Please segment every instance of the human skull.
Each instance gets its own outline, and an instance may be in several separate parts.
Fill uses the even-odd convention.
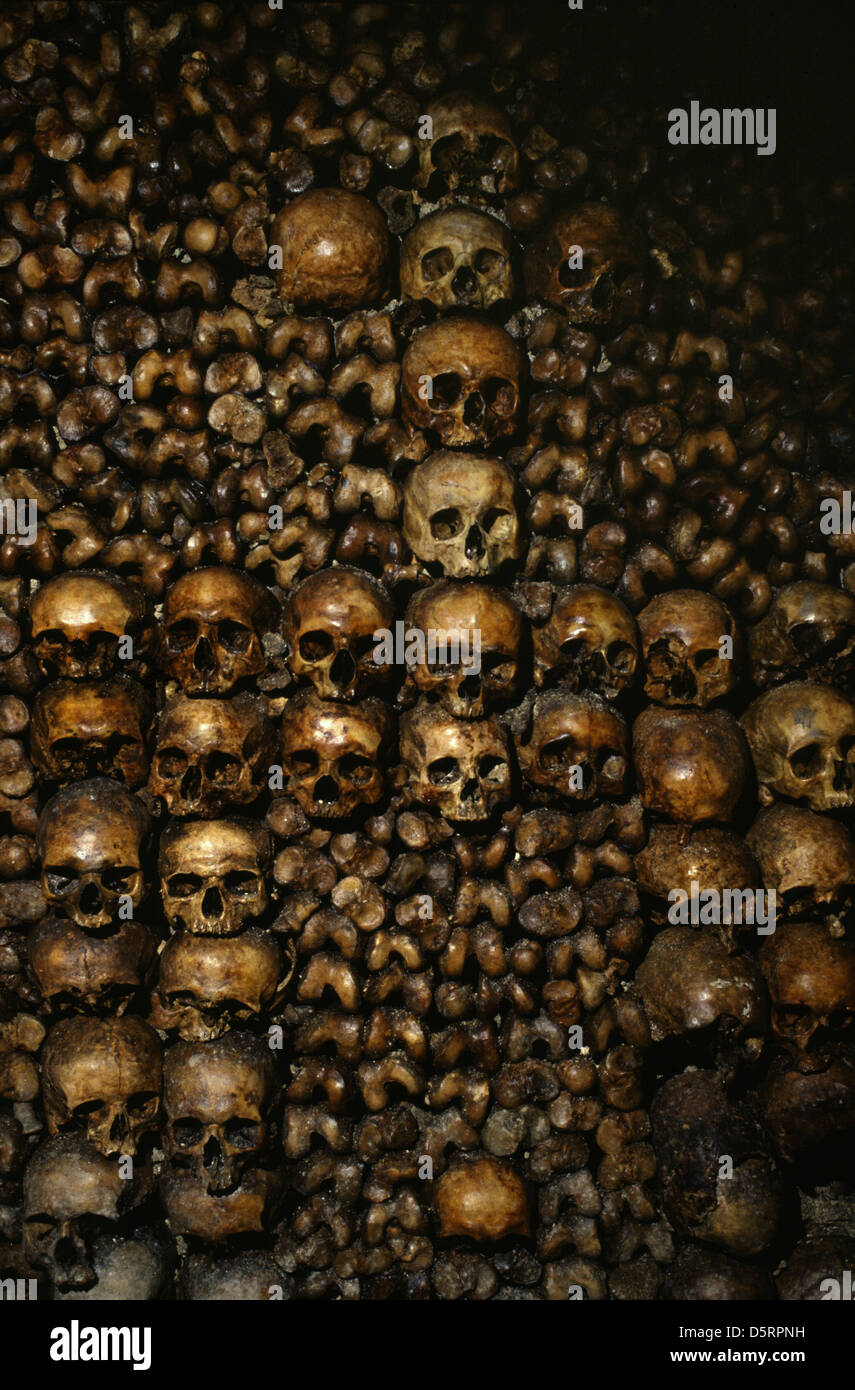
[[[251,805],[265,787],[276,748],[276,731],[263,698],[247,693],[228,699],[201,699],[178,695],[168,701],[161,715],[149,783],[151,793],[162,798],[171,815],[215,817],[230,807]]]
[[[752,678],[757,686],[765,687],[796,675],[808,676],[813,680],[850,688],[855,674],[855,596],[828,584],[803,580],[786,586],[777,593],[764,617],[749,632],[749,652]]]
[[[378,205],[362,195],[338,188],[317,188],[298,195],[276,214],[271,233],[271,245],[281,247],[282,263],[277,275],[277,287],[282,302],[301,311],[352,311],[380,302],[389,290],[390,244],[386,222]]]
[[[294,797],[306,815],[323,819],[334,819],[350,816],[361,807],[375,804],[382,797],[384,785],[384,765],[390,754],[394,733],[391,715],[386,705],[379,700],[369,699],[357,705],[346,706],[336,702],[320,700],[313,690],[295,697],[286,708],[283,720],[282,754],[286,793]]]
[[[270,834],[264,825],[252,821],[217,820],[168,825],[161,836],[158,864],[164,912],[173,931],[184,929],[198,935],[231,936],[240,933],[251,919],[261,916],[269,903],[265,875],[270,869],[272,854]]]
[[[824,1055],[827,1041],[842,1029],[850,1028],[855,1017],[855,950],[849,942],[831,936],[824,924],[788,922],[779,925],[774,935],[765,940],[760,951],[759,961],[767,982],[771,1000],[771,1028],[777,1040],[806,1070],[812,1067],[818,1054]]]
[[[419,560],[449,578],[467,578],[492,574],[522,553],[513,473],[504,462],[484,457],[463,455],[442,449],[414,468],[404,486],[403,531],[405,540]]]
[[[392,630],[395,616],[394,605],[382,585],[369,574],[343,566],[314,573],[297,585],[286,603],[283,616],[283,633],[288,646],[288,665],[297,681],[310,681],[320,698],[352,702],[363,698],[375,687],[388,680],[392,668],[374,661],[375,635],[381,629]]]
[[[523,776],[531,786],[578,800],[588,801],[596,797],[620,797],[626,792],[628,773],[627,748],[628,739],[626,721],[598,697],[591,694],[581,695],[558,689],[538,695],[535,700],[528,729],[516,736],[517,755]]]
[[[729,953],[725,944],[708,931],[696,930],[689,926],[669,926],[657,933],[636,973],[637,987],[655,1042],[671,1036],[682,1036],[697,1030],[716,1028],[719,1041],[739,1042],[747,1056],[756,1060],[761,1053],[766,1031],[766,998],[761,975],[751,956]]]
[[[403,299],[427,300],[440,309],[465,308],[486,310],[496,303],[512,300],[514,295],[512,260],[514,245],[510,232],[498,219],[468,207],[455,206],[432,213],[423,219],[405,236],[402,244],[400,269],[401,291]]]
[[[685,825],[730,821],[744,788],[749,768],[749,751],[742,731],[733,716],[719,710],[711,712],[685,709],[664,709],[651,705],[638,716],[633,727],[633,757],[641,801],[646,808]]]
[[[550,618],[544,626],[533,633],[535,683],[539,686],[559,682],[573,692],[589,690],[611,701],[634,684],[639,661],[639,638],[635,619],[623,602],[606,590],[591,584],[579,584],[562,591],[556,598]]]
[[[441,319],[418,332],[403,355],[401,383],[401,406],[404,423],[412,430],[432,431],[445,447],[482,447],[507,438],[515,432],[520,419],[522,360],[518,346],[504,329],[486,320],[456,316]]]
[[[644,691],[652,701],[667,706],[693,705],[705,708],[714,701],[731,693],[736,686],[740,655],[739,638],[732,615],[718,598],[699,590],[676,590],[656,596],[638,615],[645,669]],[[732,645],[732,656],[722,655],[722,646],[726,650]]]
[[[220,1037],[231,1028],[257,1022],[279,1003],[290,973],[283,977],[282,954],[276,937],[253,926],[236,936],[218,937],[180,931],[166,942],[160,955],[159,976],[153,995],[150,1022],[154,1028],[175,1032],[185,1041],[203,1041]]]
[[[478,1241],[497,1241],[513,1235],[527,1237],[530,1233],[529,1197],[524,1182],[509,1162],[481,1153],[456,1158],[436,1182],[435,1201],[441,1237],[462,1236]]]
[[[94,682],[61,680],[40,691],[35,698],[30,727],[30,750],[34,766],[45,779],[64,785],[93,776],[111,776],[132,790],[146,782],[149,766],[148,742],[153,710],[151,697],[142,685],[122,675],[109,681]]]
[[[156,946],[150,927],[133,920],[120,922],[108,935],[96,937],[67,919],[43,918],[29,933],[27,945],[30,964],[43,997],[52,1013],[59,1014],[86,1012],[121,1016],[150,981],[156,959]]]
[[[49,1031],[42,1054],[42,1096],[49,1135],[71,1132],[81,1133],[104,1156],[135,1155],[144,1136],[155,1130],[159,1113],[162,1075],[161,1045],[156,1034],[137,1016],[121,1018],[74,1017],[61,1020]]]
[[[513,697],[517,688],[521,655],[522,615],[508,593],[481,583],[438,582],[415,594],[407,609],[405,639],[411,631],[422,634],[425,643],[416,652],[418,659],[409,668],[409,676],[417,691],[436,700],[458,718],[480,718],[488,709]]]
[[[266,1042],[244,1033],[230,1032],[220,1039],[195,1043],[179,1042],[168,1049],[164,1062],[164,1105],[167,1119],[162,1142],[168,1162],[180,1169],[194,1171],[212,1196],[225,1196],[239,1185],[247,1169],[264,1165],[271,1141],[271,1109],[277,1093],[277,1072],[274,1057]]]
[[[457,91],[438,96],[428,106],[426,114],[430,119],[430,134],[420,140],[418,172],[414,180],[415,187],[422,193],[432,198],[454,191],[484,195],[509,193],[516,188],[519,177],[519,155],[507,116],[494,104],[467,91]]]
[[[249,575],[220,567],[193,570],[179,578],[169,590],[164,603],[159,654],[160,665],[166,676],[176,679],[186,695],[227,695],[242,681],[263,671],[266,663],[261,637],[276,625],[276,606],[268,591]]]
[[[135,1227],[131,1235],[101,1234],[92,1239],[90,1255],[96,1281],[84,1289],[53,1290],[53,1301],[150,1302],[172,1296],[169,1291],[175,1259],[173,1243],[164,1228]]]
[[[27,1257],[32,1265],[47,1271],[54,1286],[60,1289],[89,1287],[96,1279],[91,1256],[91,1241],[108,1224],[115,1224],[138,1195],[133,1181],[124,1179],[115,1160],[106,1158],[80,1136],[62,1135],[47,1140],[31,1158],[24,1175],[24,1243]]]
[[[42,862],[41,888],[50,906],[70,917],[78,926],[94,932],[107,930],[125,908],[128,916],[141,904],[146,888],[143,857],[149,830],[149,817],[142,803],[123,787],[110,779],[96,778],[66,787],[47,802],[38,825],[37,846]]]
[[[401,759],[407,770],[409,793],[414,800],[427,807],[436,809],[449,820],[460,822],[484,821],[511,798],[512,778],[508,737],[503,727],[494,717],[471,721],[458,720],[439,706],[421,704],[401,719]]]
[[[605,325],[612,319],[618,289],[628,276],[642,270],[643,258],[639,237],[615,208],[605,203],[590,202],[562,212],[527,247],[523,262],[526,293],[565,311],[571,323],[583,325]],[[570,264],[580,251],[582,263],[579,269]]]
[[[282,1169],[249,1169],[235,1189],[222,1194],[210,1192],[206,1175],[167,1164],[161,1171],[159,1193],[173,1235],[213,1244],[265,1234],[275,1226],[284,1192]]]
[[[768,805],[778,796],[805,802],[814,811],[853,807],[855,803],[855,707],[850,700],[830,687],[812,682],[795,682],[773,688],[751,703],[742,720],[754,761],[761,804]]]
[[[826,921],[836,934],[842,935],[844,930],[838,915],[851,906],[855,884],[855,839],[847,828],[831,818],[791,805],[776,805],[760,811],[748,832],[747,841],[759,863],[763,881],[767,889],[774,889],[786,915],[793,919],[816,916]]]
[[[134,659],[145,655],[151,639],[152,627],[147,600],[143,592],[130,583],[111,574],[92,571],[75,570],[47,579],[30,598],[28,614],[33,653],[44,676],[51,680],[58,678],[99,680],[108,678],[122,669],[123,659],[120,655],[120,638],[130,637]]]
[[[671,890],[680,890],[690,897],[694,891],[701,895],[711,890],[716,892],[754,890],[760,887],[761,881],[758,865],[750,848],[742,838],[731,831],[707,826],[697,827],[686,837],[682,826],[656,825],[651,828],[646,847],[635,856],[635,867],[639,888],[652,899],[651,917],[661,923],[666,921]],[[731,944],[740,924],[721,923],[719,930],[723,938]]]

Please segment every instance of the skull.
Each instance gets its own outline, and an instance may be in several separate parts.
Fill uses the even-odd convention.
[[[522,357],[512,337],[499,326],[478,318],[451,316],[422,329],[411,342],[403,356],[401,406],[404,423],[412,430],[432,431],[446,447],[482,447],[513,435],[520,419]]]
[[[643,253],[639,237],[614,207],[604,203],[586,203],[560,213],[526,249],[523,266],[527,293],[565,311],[571,323],[582,325],[605,325],[612,319],[617,291],[629,275],[639,272],[643,265]],[[571,263],[581,249],[582,266],[575,269]]]
[[[272,855],[270,835],[264,825],[249,821],[221,820],[170,824],[161,835],[159,854],[159,871],[164,912],[173,931],[183,929],[199,935],[230,936],[240,933],[251,919],[259,917],[269,904],[265,875],[269,871]]]
[[[43,675],[52,680],[57,678],[101,680],[113,675],[122,668],[118,641],[123,637],[131,637],[134,659],[144,655],[151,639],[151,621],[145,595],[131,584],[111,574],[76,569],[49,579],[36,590],[29,603],[29,622],[33,651]]]
[[[134,1182],[124,1179],[115,1160],[106,1158],[79,1136],[62,1135],[47,1140],[30,1160],[24,1178],[24,1240],[27,1257],[35,1267],[45,1269],[56,1287],[83,1289],[95,1282],[95,1274],[91,1257],[91,1241],[96,1233],[119,1220],[125,1208],[132,1205],[137,1194]]]
[[[712,890],[721,894],[727,890],[755,890],[761,883],[757,862],[745,841],[733,832],[712,827],[694,828],[686,838],[682,828],[669,825],[658,825],[651,828],[647,845],[634,859],[639,888],[653,899],[652,918],[661,924],[667,920],[669,893],[676,888],[691,896],[695,883],[699,894]],[[730,944],[739,927],[734,924],[721,923],[720,933]]]
[[[30,731],[30,746],[33,763],[43,777],[62,785],[96,775],[114,777],[132,790],[143,784],[148,776],[149,761],[147,745],[153,710],[151,698],[145,688],[126,676],[103,682],[59,681],[39,692],[34,702]]]
[[[248,1250],[235,1255],[217,1257],[207,1253],[189,1255],[182,1264],[180,1275],[180,1299],[188,1301],[251,1301],[268,1302],[271,1284],[282,1286],[284,1282],[282,1270],[271,1253],[266,1251]]]
[[[225,1196],[237,1187],[248,1169],[263,1165],[269,1153],[271,1135],[270,1112],[277,1093],[277,1070],[272,1052],[265,1041],[241,1032],[233,1032],[213,1041],[176,1044],[167,1051],[164,1064],[164,1103],[167,1119],[162,1142],[168,1161],[177,1168],[193,1171],[212,1196]]]
[[[590,694],[581,695],[555,689],[535,697],[529,729],[515,738],[522,776],[534,787],[558,793],[571,799],[587,801],[599,797],[621,797],[626,791],[628,773],[627,750],[628,737],[625,721],[598,697]]]
[[[436,1182],[435,1199],[441,1237],[462,1236],[478,1241],[497,1241],[514,1235],[526,1237],[530,1235],[530,1215],[528,1194],[524,1183],[511,1164],[486,1154],[456,1158]]]
[[[769,806],[777,795],[806,803],[811,809],[818,811],[855,806],[855,705],[830,687],[810,682],[796,682],[773,688],[750,705],[742,720],[754,761],[761,804]]]
[[[391,667],[374,661],[375,633],[380,629],[391,629],[396,609],[378,580],[365,573],[347,568],[334,568],[312,574],[295,588],[284,609],[283,630],[289,650],[288,664],[296,680],[309,680],[320,697],[351,702],[361,699],[374,687],[389,679]]]
[[[146,888],[143,866],[143,855],[149,831],[149,817],[141,802],[117,783],[108,779],[96,778],[63,788],[46,804],[39,823],[37,847],[42,860],[41,888],[49,904],[89,931],[107,931],[119,917],[120,909],[129,909],[128,916],[141,904]]]
[[[703,712],[698,710],[666,709],[650,706],[639,715],[633,727],[633,757],[638,785],[643,806],[685,825],[730,821],[744,788],[749,768],[748,750],[743,733],[735,719],[724,711]]]
[[[773,1058],[765,1077],[761,1094],[764,1124],[770,1133],[781,1156],[787,1163],[798,1162],[817,1171],[818,1183],[823,1186],[828,1182],[830,1165],[841,1166],[841,1176],[849,1169],[855,1118],[855,1048],[839,1044],[830,1049],[828,1059],[815,1058],[821,1069],[806,1071],[786,1053]],[[823,1274],[827,1273],[830,1251],[825,1250],[817,1262]],[[793,1299],[808,1295],[781,1289],[781,1297]],[[855,1242],[849,1241],[849,1256],[855,1259]],[[814,1298],[822,1297],[817,1287]]]
[[[278,212],[272,227],[271,244],[281,246],[282,264],[277,276],[277,286],[281,301],[300,310],[351,311],[380,302],[388,292],[390,268],[390,244],[386,222],[378,206],[360,194],[336,188],[312,189],[297,196]]]
[[[746,1057],[756,1060],[762,1051],[766,1029],[766,997],[760,972],[750,956],[728,953],[726,945],[710,932],[685,926],[669,926],[657,933],[636,973],[637,986],[651,1029],[652,1039],[657,1042],[671,1036],[683,1036],[696,1030],[716,1029],[717,1045],[739,1042]]]
[[[808,1071],[816,1064],[824,1065],[827,1060],[826,1044],[830,1034],[851,1026],[855,1015],[855,950],[847,941],[833,938],[824,925],[816,922],[800,923],[788,922],[780,925],[774,935],[763,942],[759,958],[771,998],[771,1027],[777,1041]]]
[[[780,589],[767,613],[748,635],[752,677],[756,685],[765,687],[795,675],[809,675],[812,680],[850,687],[855,673],[855,596],[830,585],[811,581],[799,581]]]
[[[403,530],[405,540],[419,560],[448,578],[464,578],[492,574],[522,553],[513,473],[505,463],[479,456],[469,456],[441,450],[413,469],[406,481],[404,491]]]
[[[250,805],[265,788],[276,747],[276,728],[268,716],[264,698],[246,693],[227,700],[192,699],[179,694],[168,701],[161,716],[149,784],[150,792],[162,798],[171,814],[181,817],[192,816],[214,817],[229,807]]]
[[[179,932],[165,943],[160,956],[159,977],[152,999],[151,1025],[158,1029],[177,1032],[184,1041],[204,1041],[220,1037],[231,1028],[258,1021],[279,1003],[290,973],[283,978],[282,955],[275,936],[251,926],[237,936],[219,937]]]
[[[435,698],[451,713],[464,720],[481,717],[488,708],[512,698],[517,689],[522,639],[522,620],[520,611],[507,593],[480,583],[439,582],[416,594],[407,609],[407,632],[414,630],[424,636],[424,647],[418,650],[419,659],[408,670],[416,690],[430,698]]]
[[[135,1155],[144,1136],[156,1129],[160,1102],[162,1071],[161,1048],[157,1035],[139,1018],[131,1016],[124,1018],[67,1018],[54,1025],[47,1037],[42,1054],[42,1095],[49,1135],[71,1132],[81,1133],[104,1156]]]
[[[186,695],[226,695],[246,678],[257,675],[265,669],[266,662],[261,638],[276,625],[276,606],[268,591],[250,576],[224,568],[195,569],[179,578],[167,593],[164,604],[159,659],[165,675],[177,680]]]
[[[150,1302],[171,1297],[170,1286],[174,1263],[174,1250],[169,1234],[162,1228],[136,1227],[130,1237],[104,1233],[92,1239],[90,1255],[96,1281],[85,1289],[53,1290],[53,1301]]]
[[[610,700],[631,687],[635,679],[639,658],[639,639],[635,620],[627,607],[611,593],[594,585],[582,584],[563,590],[557,598],[548,622],[533,634],[536,685],[543,686],[559,681],[573,692],[590,690]]]
[[[67,919],[44,918],[31,930],[28,940],[29,961],[43,997],[53,1013],[84,1012],[121,1016],[148,983],[156,960],[155,942],[150,928],[133,920],[121,922],[106,936],[94,936]]]
[[[836,935],[842,935],[844,929],[837,916],[851,906],[855,881],[855,839],[847,828],[830,818],[790,805],[776,805],[760,812],[747,835],[747,842],[757,857],[765,886],[774,890],[787,915],[792,919],[809,916],[824,919]]]
[[[705,708],[714,701],[731,693],[736,686],[739,654],[738,637],[732,615],[720,600],[700,590],[676,590],[656,596],[638,616],[645,667],[644,690],[651,700],[666,706],[693,705]],[[733,658],[719,654],[725,636],[733,643]]]
[[[427,215],[403,239],[400,268],[401,290],[403,299],[428,300],[439,309],[464,308],[485,310],[498,302],[510,301],[515,294],[511,263],[514,245],[510,232],[498,219],[466,207],[456,206]]]
[[[283,1178],[281,1170],[249,1169],[234,1190],[221,1194],[212,1194],[209,1189],[207,1176],[169,1164],[162,1171],[160,1181],[160,1196],[172,1232],[176,1235],[215,1244],[252,1234],[257,1235],[269,1232],[276,1223],[283,1193]]]
[[[430,103],[426,113],[430,119],[430,136],[420,142],[419,171],[414,180],[416,188],[431,198],[455,191],[485,195],[510,193],[517,186],[519,175],[519,156],[507,116],[498,107],[476,95],[463,91],[443,94]]]
[[[409,792],[414,800],[429,808],[435,808],[447,819],[458,822],[484,821],[511,798],[512,780],[508,739],[505,728],[494,718],[467,722],[456,719],[440,707],[422,704],[403,717],[401,723],[401,759],[407,770]]]
[[[392,718],[386,705],[374,698],[352,706],[320,700],[312,690],[294,698],[286,709],[283,720],[283,765],[286,792],[294,797],[306,815],[326,820],[350,816],[361,807],[375,804],[383,795],[384,781],[383,765],[390,753],[394,735]]]

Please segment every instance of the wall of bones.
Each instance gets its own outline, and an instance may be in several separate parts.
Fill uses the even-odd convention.
[[[37,1279],[41,1298],[814,1299],[855,1265],[855,953],[852,924],[855,782],[851,178],[805,164],[795,180],[752,147],[671,145],[665,117],[683,93],[634,100],[632,52],[616,48],[604,105],[595,64],[576,72],[580,14],[543,24],[506,5],[12,0],[0,15],[0,1279]]]

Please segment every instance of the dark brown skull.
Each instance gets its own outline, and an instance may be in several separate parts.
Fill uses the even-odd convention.
[[[628,774],[626,722],[595,695],[580,695],[559,689],[542,693],[535,699],[529,729],[515,739],[520,767],[524,777],[534,787],[555,792],[572,799],[588,801],[595,797],[621,797],[626,790]]]
[[[837,936],[845,931],[839,916],[851,905],[855,883],[855,840],[847,828],[832,819],[795,806],[777,805],[761,811],[747,834],[747,842],[758,860],[764,884],[775,891],[785,914],[791,919],[814,917],[824,920]]]
[[[161,952],[158,981],[152,997],[151,1025],[168,1032],[176,1031],[182,1040],[196,1042],[219,1038],[231,1028],[258,1022],[279,1002],[290,974],[283,975],[282,956],[276,937],[253,926],[236,936],[220,937],[180,932],[167,941]]]
[[[146,887],[143,860],[150,820],[141,802],[116,782],[99,778],[71,785],[56,794],[46,805],[39,824],[37,843],[42,862],[41,887],[50,905],[68,915],[77,925],[89,931],[106,931],[120,916],[120,909],[129,903],[132,914],[143,900]]]
[[[714,701],[731,693],[736,688],[740,654],[738,634],[731,614],[720,600],[700,590],[676,590],[656,597],[639,613],[638,620],[645,665],[645,693],[657,703],[670,706],[693,705],[705,708]],[[733,645],[733,657],[720,654],[723,638],[729,638]]]
[[[172,815],[214,817],[231,807],[247,806],[256,800],[264,787],[275,758],[276,731],[263,698],[246,693],[227,700],[192,699],[178,695],[168,702],[161,716],[149,784],[152,794],[161,797]]]
[[[53,1014],[88,1012],[121,1016],[150,980],[156,960],[156,947],[151,928],[133,920],[122,922],[106,936],[96,936],[66,919],[45,918],[31,930],[28,940],[29,961],[43,997]]]
[[[744,788],[749,768],[749,753],[743,733],[734,717],[722,711],[703,712],[696,710],[666,709],[650,706],[639,715],[633,727],[633,758],[642,805],[683,824],[730,821]]]
[[[276,624],[276,607],[268,591],[250,576],[224,568],[196,569],[178,579],[168,592],[164,604],[159,655],[160,665],[166,675],[176,680],[186,695],[227,695],[242,681],[263,671],[266,663],[261,638]]]
[[[599,325],[608,323],[613,315],[617,291],[628,276],[638,273],[643,265],[643,255],[637,234],[628,226],[615,208],[605,203],[586,203],[560,213],[528,247],[524,257],[524,276],[527,293],[565,311],[572,324]],[[581,268],[571,266],[571,254],[578,254],[574,248],[582,250]]]
[[[44,778],[62,785],[94,776],[112,776],[132,790],[141,786],[148,776],[149,763],[148,746],[153,709],[151,697],[144,687],[126,677],[117,677],[110,681],[94,682],[59,681],[39,692],[34,702],[30,731],[30,750],[34,765]]]
[[[766,997],[760,972],[750,957],[728,953],[726,946],[708,928],[696,930],[688,926],[670,926],[657,933],[636,973],[637,987],[650,1025],[652,1038],[658,1042],[670,1036],[682,1036],[697,1030],[715,1028],[721,1041],[738,1041],[747,1058],[756,1059],[761,1053],[766,1030]]]
[[[283,632],[289,649],[288,664],[297,681],[309,681],[321,698],[352,702],[361,699],[389,679],[391,667],[374,661],[375,633],[382,629],[392,630],[396,609],[382,585],[371,576],[360,571],[339,567],[312,574],[296,587],[285,606],[283,617]]]
[[[377,205],[359,194],[336,188],[321,188],[300,194],[276,215],[271,232],[271,245],[282,247],[282,267],[277,276],[278,292],[284,304],[301,310],[350,311],[380,302],[388,291],[390,269],[390,244],[385,218]]]
[[[495,105],[467,91],[445,93],[428,104],[426,113],[431,119],[431,134],[420,141],[418,174],[415,179],[416,189],[433,198],[452,192],[486,195],[510,193],[517,185],[519,174],[519,155],[507,116]]]
[[[517,430],[520,415],[522,358],[514,340],[500,326],[480,319],[451,316],[420,330],[406,350],[402,364],[402,415],[408,428],[433,432],[445,447],[483,447],[506,438]]]
[[[670,892],[680,890],[691,897],[693,884],[697,885],[696,893],[754,890],[761,885],[760,873],[752,851],[742,838],[730,831],[711,827],[699,827],[686,836],[681,826],[660,825],[651,827],[647,845],[634,859],[639,888],[653,899],[652,915],[658,923],[667,920]],[[719,929],[723,938],[730,944],[740,927],[722,923]]]
[[[120,638],[131,637],[134,659],[145,655],[151,639],[151,620],[145,595],[133,585],[111,574],[77,570],[53,577],[40,586],[29,601],[29,621],[33,652],[44,675],[50,680],[58,678],[103,680],[123,670],[123,660],[120,656]]]
[[[374,698],[352,706],[318,699],[313,691],[296,697],[287,705],[283,718],[282,753],[286,792],[294,797],[306,815],[323,819],[334,819],[349,816],[362,807],[375,804],[383,794],[385,765],[390,753],[394,736],[392,718],[386,705]]]
[[[786,586],[778,592],[764,617],[749,632],[749,652],[752,678],[757,686],[765,687],[797,675],[850,689],[855,671],[855,596],[825,583],[803,580]]]
[[[807,1070],[818,1060],[828,1056],[825,1051],[830,1038],[851,1027],[855,1016],[855,949],[846,941],[832,937],[824,925],[816,922],[801,923],[787,922],[780,925],[773,936],[764,941],[760,954],[760,963],[767,982],[771,999],[771,1028],[778,1042]]]
[[[141,1139],[156,1128],[160,1101],[162,1065],[160,1044],[156,1034],[140,1019],[132,1016],[117,1019],[69,1018],[58,1022],[47,1036],[42,1055],[43,1102],[49,1134],[79,1132],[104,1156],[136,1155]]]
[[[533,634],[536,685],[543,686],[559,682],[575,693],[588,690],[612,700],[633,685],[637,672],[640,652],[638,630],[632,614],[618,598],[595,585],[577,585],[561,592],[557,597],[549,621]]]

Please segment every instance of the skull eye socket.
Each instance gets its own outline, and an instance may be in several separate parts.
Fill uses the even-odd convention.
[[[231,896],[238,897],[250,897],[256,892],[258,885],[258,877],[249,872],[235,870],[228,873],[223,880],[224,887]]]
[[[504,508],[494,507],[487,510],[481,519],[482,529],[488,533],[496,532],[499,536],[509,532],[513,514]]]
[[[804,655],[818,654],[823,645],[821,632],[815,624],[806,622],[792,626],[789,631],[789,637],[798,652]]]
[[[177,653],[186,651],[193,645],[198,633],[198,626],[196,622],[188,619],[178,621],[167,627],[164,636],[166,649],[170,652]]]
[[[430,763],[427,770],[429,779],[432,785],[439,786],[445,786],[450,785],[459,780],[461,775],[459,763],[452,757],[437,759]]]
[[[515,663],[506,653],[498,652],[482,652],[481,659],[481,675],[489,678],[496,684],[505,684],[513,680],[515,673]]]
[[[812,1014],[810,1008],[804,1005],[789,1005],[776,1011],[776,1020],[780,1028],[785,1031],[797,1033],[805,1031],[810,1025],[812,1021]]]
[[[293,771],[300,776],[308,776],[318,769],[318,755],[316,751],[311,749],[301,749],[293,752],[290,757],[290,764]]]
[[[236,784],[240,776],[241,766],[239,760],[231,755],[219,752],[215,752],[208,758],[205,768],[206,776],[211,783],[219,786]]]
[[[233,620],[224,620],[217,625],[217,638],[219,645],[234,654],[240,654],[248,651],[253,635],[251,629]]]
[[[329,656],[333,650],[333,641],[330,634],[321,630],[314,630],[301,636],[298,643],[300,655],[306,662],[318,662]]]
[[[694,661],[696,669],[704,670],[719,662],[719,652],[715,649],[703,649],[696,654]]]
[[[492,755],[484,755],[478,760],[477,767],[478,775],[481,780],[496,783],[502,783],[507,773],[508,765],[503,759]]]
[[[101,881],[104,888],[111,892],[118,893],[125,891],[130,887],[137,870],[129,866],[121,866],[105,870],[101,876]]]
[[[454,255],[449,247],[440,247],[426,253],[421,260],[421,270],[424,279],[429,282],[439,280],[450,273],[454,265]]]
[[[458,374],[454,372],[446,372],[438,375],[432,379],[432,393],[430,399],[430,404],[434,410],[441,411],[447,410],[456,403],[460,396],[461,384]]]
[[[250,1150],[259,1147],[262,1139],[262,1129],[260,1125],[252,1120],[237,1118],[227,1122],[224,1128],[224,1137],[233,1148]]]
[[[821,743],[813,743],[804,746],[790,755],[789,763],[794,776],[802,780],[806,780],[819,775],[823,767],[823,749]]]
[[[127,1113],[134,1118],[143,1118],[159,1103],[159,1098],[156,1092],[148,1091],[141,1091],[131,1095],[127,1100],[125,1107]]]
[[[463,528],[463,521],[460,511],[455,508],[445,508],[433,514],[430,519],[431,535],[438,540],[446,540],[451,539],[460,534]]]
[[[167,747],[157,754],[156,760],[158,775],[162,778],[167,780],[181,777],[187,768],[188,762],[186,755],[182,750],[176,747]]]
[[[577,763],[575,744],[571,738],[565,735],[550,741],[541,749],[540,760],[541,766],[548,771],[560,771]]]
[[[481,248],[477,253],[474,259],[474,264],[476,272],[481,275],[490,276],[500,273],[506,266],[506,258],[500,253],[489,248]]]
[[[71,1113],[72,1121],[85,1121],[96,1118],[104,1109],[104,1103],[98,1099],[93,1100],[81,1103],[74,1108]]]
[[[630,674],[635,668],[635,652],[630,644],[616,641],[607,646],[605,653],[608,664],[614,670]]]
[[[72,890],[78,881],[76,870],[69,866],[46,866],[44,870],[45,881],[50,893],[57,896],[65,894]]]
[[[172,1139],[176,1147],[188,1149],[199,1145],[203,1138],[204,1131],[201,1122],[191,1117],[186,1117],[173,1122],[171,1126]]]
[[[175,874],[167,881],[167,889],[170,896],[178,898],[188,898],[195,895],[201,890],[203,881],[199,876],[191,874]]]
[[[347,755],[340,760],[338,769],[342,779],[357,787],[368,785],[374,775],[375,769],[373,764],[369,759],[355,755]]]
[[[561,286],[568,289],[575,289],[582,288],[588,283],[591,273],[589,267],[583,265],[579,267],[571,266],[568,259],[562,258],[559,266],[557,278]]]
[[[500,416],[510,416],[515,409],[517,396],[516,390],[512,382],[504,378],[498,377],[489,377],[481,388],[481,394],[487,406]]]

